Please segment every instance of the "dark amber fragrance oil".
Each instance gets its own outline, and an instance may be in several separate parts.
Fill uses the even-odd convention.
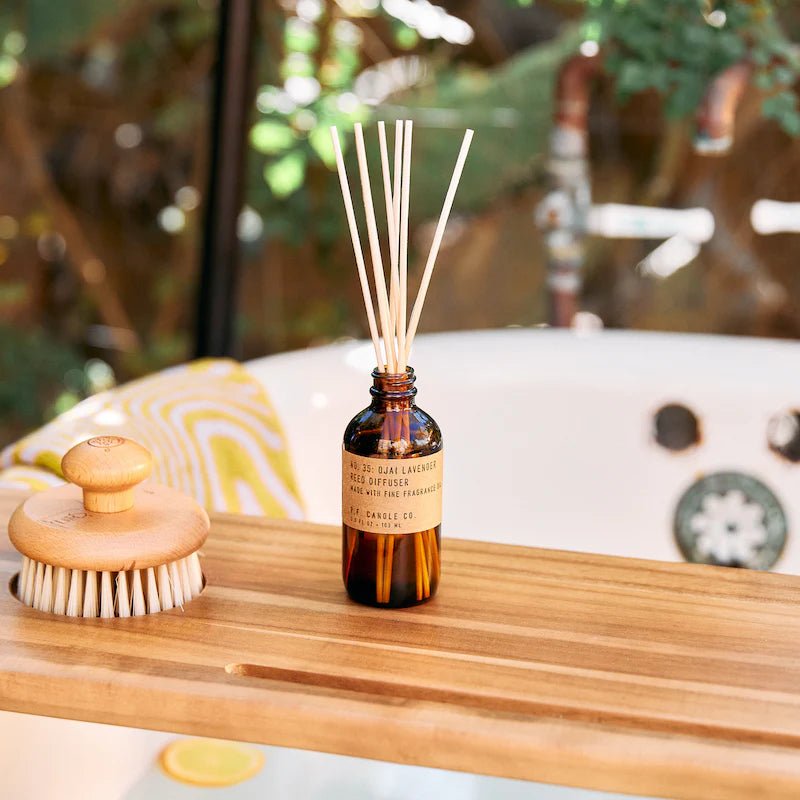
[[[415,372],[409,367],[403,375],[373,371],[372,401],[369,407],[357,414],[346,428],[343,445],[343,578],[349,597],[358,602],[374,606],[398,608],[425,602],[436,594],[440,577],[442,472],[442,436],[437,423],[415,403]]]

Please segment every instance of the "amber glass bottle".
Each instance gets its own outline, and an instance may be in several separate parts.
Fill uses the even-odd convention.
[[[380,607],[399,608],[425,602],[436,594],[440,576],[442,469],[442,435],[437,423],[415,403],[415,372],[409,367],[403,375],[373,371],[372,401],[369,407],[357,414],[346,427],[343,444],[343,578],[349,597],[361,603]]]

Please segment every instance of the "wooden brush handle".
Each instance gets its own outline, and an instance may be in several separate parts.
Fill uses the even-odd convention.
[[[152,470],[152,458],[149,451],[134,441],[117,436],[98,436],[76,445],[65,454],[62,460],[62,471],[67,480],[83,489],[83,502],[86,510],[95,512],[110,513],[125,511],[133,507],[133,487],[147,478]]]

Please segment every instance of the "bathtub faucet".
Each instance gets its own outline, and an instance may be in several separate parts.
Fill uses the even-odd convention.
[[[732,147],[736,111],[743,96],[752,71],[751,65],[745,62],[739,62],[720,72],[709,85],[696,114],[696,125],[694,141],[694,148],[697,153],[707,155],[726,155]]]
[[[764,235],[779,233],[800,233],[800,202],[783,202],[766,199],[761,199],[756,201],[752,207],[750,217],[752,226],[757,233]]]
[[[549,190],[537,208],[535,217],[545,239],[550,324],[560,327],[569,326],[578,308],[587,236],[600,236],[610,238],[671,239],[675,237],[685,244],[684,251],[693,252],[714,234],[714,218],[706,208],[668,209],[618,204],[592,205],[588,145],[588,116],[591,86],[594,80],[602,71],[602,56],[598,54],[577,54],[565,61],[558,73],[555,92],[555,112],[548,164]],[[722,154],[731,146],[734,114],[749,74],[749,66],[737,64],[721,73],[709,87],[697,115],[697,133],[694,146],[697,152]]]

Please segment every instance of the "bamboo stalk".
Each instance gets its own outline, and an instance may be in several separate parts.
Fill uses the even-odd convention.
[[[472,139],[474,134],[474,130],[468,129],[465,133],[448,190],[443,205],[416,299],[414,304],[405,338],[404,361],[408,361],[424,303],[446,226]]]
[[[356,147],[369,242],[375,287],[378,303],[379,315],[387,361],[387,367],[390,372],[396,372],[397,368],[395,355],[391,346],[388,299],[380,245],[370,183],[369,173],[362,124],[356,123],[354,127]]]
[[[362,291],[362,295],[367,317],[370,335],[374,346],[378,369],[385,365],[386,361],[382,355],[372,299],[357,225],[346,171],[337,129],[333,125],[330,130],[333,144],[338,175],[349,229],[353,246],[358,275]]]

